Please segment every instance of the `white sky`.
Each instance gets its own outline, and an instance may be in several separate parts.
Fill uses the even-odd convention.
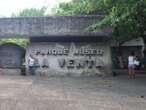
[[[71,0],[0,0],[0,16],[3,17],[8,17],[12,15],[12,13],[17,13],[23,9],[26,8],[39,8],[43,6],[48,6],[49,8],[53,8],[55,6],[60,2],[66,2]]]

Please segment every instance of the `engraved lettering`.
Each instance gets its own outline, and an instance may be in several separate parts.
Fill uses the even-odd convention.
[[[75,61],[71,59],[70,59],[68,60],[67,61],[67,68],[74,68],[75,64]]]
[[[82,60],[77,60],[76,65],[76,66],[79,70],[79,68],[84,68],[85,66],[85,62]]]

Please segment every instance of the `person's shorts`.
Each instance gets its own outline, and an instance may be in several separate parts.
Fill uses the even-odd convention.
[[[129,64],[128,67],[130,69],[134,69],[135,67],[135,65],[133,64]]]

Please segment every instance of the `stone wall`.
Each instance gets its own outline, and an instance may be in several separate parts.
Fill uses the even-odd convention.
[[[36,65],[36,74],[45,74],[49,76],[54,75],[69,75],[73,76],[88,75],[106,75],[111,73],[111,63],[110,48],[108,43],[70,43],[49,42],[45,43],[32,43],[27,47],[26,54],[26,66],[28,69],[28,56],[31,54],[35,57],[37,62]]]
[[[7,75],[20,75],[21,73],[22,60],[24,59],[25,52],[24,48],[21,47],[15,44],[11,43],[4,43],[6,44],[1,44],[0,47],[0,66],[2,74]]]
[[[19,36],[26,37],[30,37],[51,36],[65,36],[65,35],[69,36],[73,35],[74,36],[82,36],[86,35],[101,36],[109,36],[110,33],[111,35],[111,29],[110,27],[106,27],[102,29],[98,29],[96,32],[92,32],[87,29],[90,25],[94,24],[103,16],[48,16],[46,17],[23,17],[5,18],[0,18],[0,38],[5,37],[3,38],[16,37],[21,37]]]
[[[13,75],[11,76],[15,75],[13,76],[17,75],[15,76],[21,75],[21,69],[17,68],[10,69],[8,68],[3,68],[1,71],[3,75]]]
[[[15,44],[9,43],[4,44],[0,45],[0,67],[5,68],[14,68],[12,69],[20,68],[22,64],[22,60],[25,53],[23,52],[25,52],[24,48],[21,47]]]

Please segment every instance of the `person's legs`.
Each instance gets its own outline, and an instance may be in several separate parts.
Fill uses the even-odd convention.
[[[129,78],[134,78],[135,76],[135,70],[134,65],[129,65],[128,67],[129,71],[128,69],[129,74]]]
[[[34,72],[34,69],[36,68],[32,67],[32,75],[36,74]]]
[[[132,69],[130,69],[129,76],[129,78],[132,78]]]
[[[132,71],[132,78],[135,78],[135,68],[133,66]]]
[[[133,78],[135,78],[136,77],[135,70],[134,70],[133,74]]]
[[[29,66],[29,75],[33,75],[33,67],[31,66]]]
[[[131,68],[129,64],[128,69],[128,73],[130,79],[131,77],[131,71],[132,73]]]

